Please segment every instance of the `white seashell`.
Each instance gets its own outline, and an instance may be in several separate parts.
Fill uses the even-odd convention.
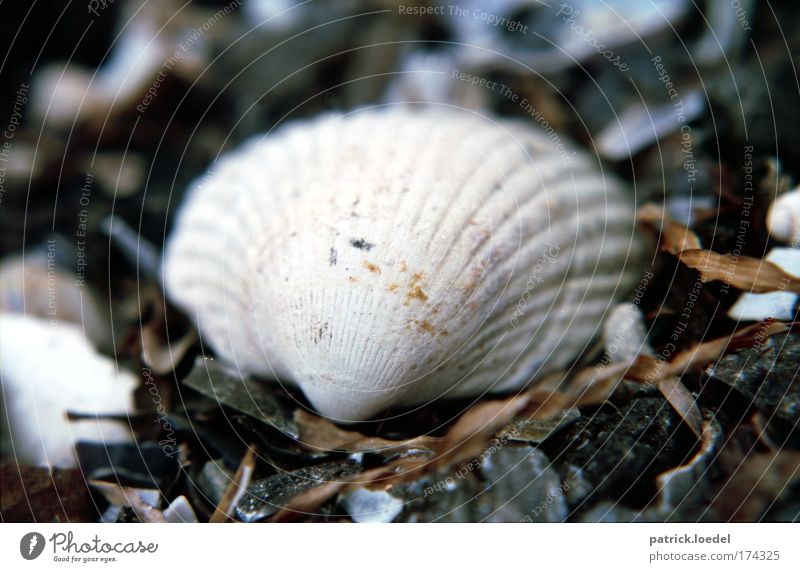
[[[769,231],[773,238],[790,245],[794,248],[800,248],[800,186],[794,189],[778,196],[770,206],[767,217],[767,223]]]
[[[104,419],[84,419],[69,422],[65,413],[119,415],[129,414],[133,409],[133,391],[138,382],[132,373],[120,370],[112,360],[99,354],[88,344],[80,327],[62,322],[50,323],[44,320],[13,314],[0,314],[0,378],[3,402],[0,412],[2,418],[4,452],[23,464],[64,468],[74,467],[77,462],[73,445],[80,440],[107,443],[129,442],[133,440],[128,424]]]
[[[615,179],[603,175],[592,160],[548,135],[525,124],[437,108],[424,111],[392,108],[294,123],[270,135],[252,140],[227,156],[191,189],[165,251],[164,278],[168,294],[195,320],[206,344],[242,371],[297,383],[320,413],[342,420],[365,420],[388,407],[421,404],[440,397],[471,396],[520,388],[532,379],[568,366],[598,332],[608,306],[632,287],[641,246],[633,230],[634,206]]]

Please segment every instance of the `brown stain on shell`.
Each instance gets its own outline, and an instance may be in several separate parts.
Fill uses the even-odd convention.
[[[410,300],[415,299],[424,302],[428,300],[428,295],[418,286],[414,286],[407,295],[407,299]]]
[[[405,304],[408,305],[413,300],[417,300],[423,302],[427,302],[428,296],[422,288],[422,283],[424,279],[424,274],[420,272],[416,272],[411,275],[408,286],[409,290],[406,295],[406,300]]]
[[[376,274],[380,274],[381,272],[381,268],[376,265],[370,262],[364,260],[363,265],[364,267],[371,272]]]

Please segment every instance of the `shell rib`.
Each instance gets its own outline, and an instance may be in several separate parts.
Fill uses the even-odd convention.
[[[593,160],[529,125],[447,109],[416,110],[388,108],[291,123],[224,156],[190,191],[166,248],[164,267],[167,294],[195,320],[205,342],[222,358],[245,372],[297,384],[319,412],[342,422],[367,419],[389,407],[417,405],[441,397],[461,397],[515,389],[571,363],[600,330],[603,317],[615,299],[628,292],[636,273],[640,245],[634,235],[634,205],[616,180],[603,174]]]

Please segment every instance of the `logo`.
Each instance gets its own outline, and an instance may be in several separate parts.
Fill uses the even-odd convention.
[[[40,556],[45,547],[45,537],[41,534],[37,532],[30,532],[23,536],[20,542],[20,552],[23,558],[27,560],[33,560]]]

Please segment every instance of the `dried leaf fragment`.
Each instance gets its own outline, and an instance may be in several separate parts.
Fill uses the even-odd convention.
[[[313,488],[293,498],[271,518],[269,522],[281,522],[295,519],[302,514],[308,514],[337,494],[348,488],[356,489],[360,484],[381,482],[397,474],[399,465],[396,463],[389,467],[379,467],[349,476],[337,481],[332,481]]]
[[[695,232],[680,224],[671,220],[670,216],[660,207],[654,204],[650,203],[642,206],[637,212],[637,219],[660,230],[660,249],[676,255],[685,250],[701,249],[702,247],[699,239]]]
[[[704,367],[719,358],[726,353],[748,346],[753,347],[771,336],[788,331],[791,328],[787,324],[770,320],[751,325],[736,331],[732,335],[701,343],[691,348],[678,353],[671,361],[662,361],[655,357],[640,355],[634,363],[625,374],[626,379],[642,383],[655,383],[673,376],[679,376],[691,367]]]
[[[158,495],[158,491],[154,491],[121,486],[119,484],[102,481],[93,480],[88,483],[98,489],[111,504],[130,507],[141,521],[147,523],[166,523],[167,521],[160,510],[147,497]]]
[[[677,377],[669,377],[659,381],[657,385],[659,390],[672,407],[681,417],[698,439],[702,438],[703,427],[703,420],[702,415],[696,403],[695,399]]]
[[[255,448],[251,445],[242,460],[232,480],[215,510],[209,520],[212,523],[217,523],[226,522],[234,512],[234,508],[245,493],[250,482],[255,466]]]
[[[800,278],[788,274],[775,264],[769,261],[743,256],[737,256],[730,254],[720,254],[707,250],[691,249],[680,252],[678,256],[682,263],[700,272],[702,282],[721,281],[741,290],[756,293],[764,293],[776,291],[789,291],[800,293]]]
[[[425,435],[404,441],[396,441],[375,437],[368,437],[356,431],[347,430],[340,427],[320,416],[309,413],[299,408],[294,414],[294,421],[298,428],[299,434],[298,441],[303,447],[325,451],[343,451],[351,453],[396,449],[400,451],[412,449],[433,449],[439,439]]]
[[[640,221],[660,229],[660,249],[678,257],[683,264],[700,272],[702,282],[721,281],[741,290],[756,293],[763,293],[788,290],[794,292],[800,292],[800,277],[792,276],[770,261],[745,256],[729,254],[721,254],[701,248],[700,240],[694,232],[682,225],[671,220],[668,214],[661,208],[653,204],[646,204],[638,210],[637,217]]]
[[[439,469],[452,465],[460,461],[470,459],[481,453],[489,439],[512,420],[520,412],[527,406],[531,398],[530,393],[524,393],[505,400],[495,400],[482,402],[472,408],[462,415],[449,431],[440,444],[432,468]]]

